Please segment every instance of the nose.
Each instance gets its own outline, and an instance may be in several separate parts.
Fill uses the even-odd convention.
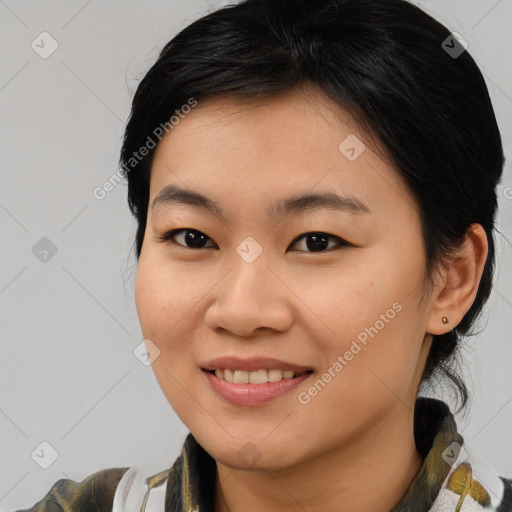
[[[232,267],[213,290],[214,296],[205,315],[205,322],[208,328],[216,332],[227,332],[239,337],[248,338],[267,332],[284,332],[290,328],[293,322],[292,304],[289,297],[294,295],[277,275],[278,273],[267,266],[268,261],[262,255],[256,261],[249,263],[240,258],[236,258]]]

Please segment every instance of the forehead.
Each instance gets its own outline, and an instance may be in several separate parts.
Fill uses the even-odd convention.
[[[363,133],[350,113],[315,89],[305,88],[291,90],[271,97],[259,99],[242,99],[238,97],[216,97],[202,101],[180,120],[163,138],[156,148],[151,172],[150,193],[150,204],[164,187],[171,183],[187,188],[193,188],[209,196],[208,191],[225,193],[230,191],[239,199],[282,197],[285,191],[302,192],[306,190],[323,190],[335,187],[350,194],[364,196],[375,202],[381,196],[381,201],[388,201],[391,194],[412,201],[407,188],[394,167],[383,158],[373,139]],[[348,158],[345,152],[347,141],[356,143],[356,159]]]
[[[194,139],[213,139],[217,134],[223,136],[227,134],[236,135],[222,141],[225,149],[236,147],[238,141],[245,141],[251,137],[262,142],[281,142],[283,149],[295,140],[294,134],[301,135],[307,134],[316,138],[325,136],[326,129],[330,130],[336,141],[343,132],[356,133],[376,151],[373,141],[362,133],[351,113],[329,98],[319,89],[309,85],[298,87],[263,98],[218,95],[201,100],[189,113],[181,116],[178,126],[174,126],[164,138],[170,143],[171,133],[175,134],[174,139],[181,138]],[[182,140],[175,140],[173,144],[178,145]],[[292,127],[294,131],[287,131]]]

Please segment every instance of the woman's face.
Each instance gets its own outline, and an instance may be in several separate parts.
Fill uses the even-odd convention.
[[[426,334],[431,302],[421,303],[426,265],[417,205],[392,166],[380,159],[346,112],[321,96],[296,91],[262,101],[243,104],[227,97],[195,106],[159,143],[153,160],[147,225],[136,280],[136,304],[144,337],[153,360],[154,373],[168,401],[198,441],[216,460],[231,467],[285,468],[330,451],[349,449],[358,439],[376,434],[386,426],[410,420],[431,338]],[[308,372],[292,380],[278,370]],[[221,368],[222,379],[207,371]],[[162,239],[171,230],[185,230]],[[210,208],[198,198],[199,194],[208,200]],[[183,188],[195,196],[176,193]]]

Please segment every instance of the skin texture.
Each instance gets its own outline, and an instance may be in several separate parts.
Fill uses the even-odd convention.
[[[413,409],[433,334],[441,334],[456,326],[473,302],[487,252],[486,235],[480,225],[473,225],[460,252],[436,274],[432,295],[425,296],[425,261],[418,206],[393,166],[381,159],[368,138],[359,131],[349,114],[313,89],[293,90],[270,99],[246,101],[228,97],[212,99],[199,104],[159,143],[153,160],[147,225],[136,279],[136,303],[143,334],[161,351],[151,366],[168,401],[195,438],[217,461],[218,475],[215,507],[217,512],[332,510],[367,510],[389,512],[405,493],[422,462],[413,439]],[[211,358],[232,355],[244,358],[263,355],[313,368],[314,374],[296,390],[258,407],[242,407],[227,402],[213,391],[200,367]],[[269,217],[269,204],[299,193],[334,191],[356,197],[371,209],[371,214],[319,209]],[[322,390],[306,404],[298,402],[298,392],[305,391],[344,354],[364,329],[374,325],[394,305],[401,310],[381,328]],[[152,203],[163,187],[170,184],[192,189],[216,201],[225,213],[225,220],[205,209],[185,204],[164,204],[152,210]],[[194,229],[207,235],[202,249],[188,248],[183,234],[174,236],[174,243],[157,238],[178,227]],[[351,133],[366,144],[366,149],[352,162],[337,147]],[[254,237],[264,252],[249,264],[235,250],[248,237]],[[326,251],[308,249],[306,232],[333,234]],[[236,455],[248,441],[256,447],[259,460],[250,467]],[[353,245],[338,245],[337,236]],[[451,319],[448,326],[441,322],[444,315]]]

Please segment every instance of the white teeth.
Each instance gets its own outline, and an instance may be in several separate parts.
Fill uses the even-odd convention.
[[[262,369],[255,371],[251,371],[224,369],[216,369],[215,372],[216,377],[231,383],[240,384],[245,384],[249,383],[254,384],[264,384],[268,382],[277,382],[283,379],[291,379],[300,374],[297,374],[293,371],[289,370],[269,369],[270,370]]]
[[[268,370],[268,382],[276,382],[282,380],[283,376],[283,371],[278,369],[272,369]]]
[[[249,372],[246,371],[236,370],[234,372],[234,383],[238,384],[249,383]]]
[[[249,382],[253,384],[262,384],[267,383],[267,370],[263,369],[262,370],[254,371],[249,372]]]

